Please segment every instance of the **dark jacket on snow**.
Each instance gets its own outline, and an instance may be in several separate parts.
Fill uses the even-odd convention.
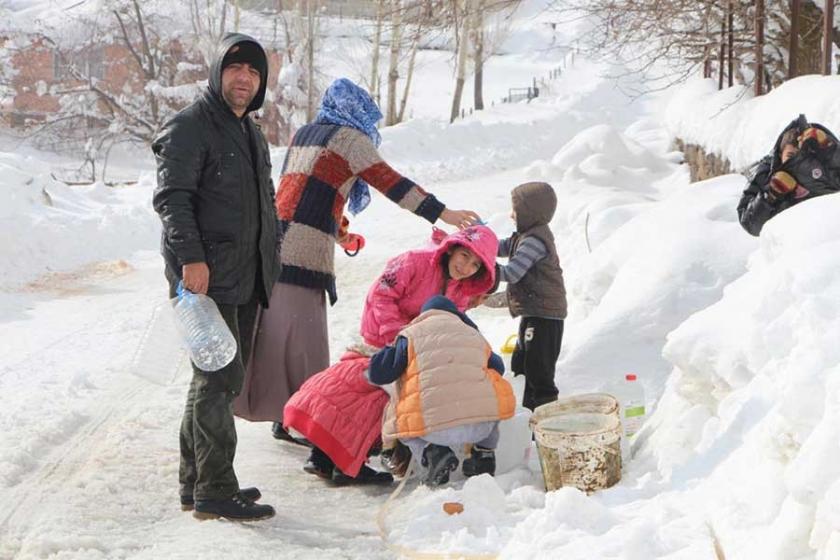
[[[744,192],[737,208],[740,223],[747,232],[757,237],[765,223],[778,213],[804,200],[818,196],[837,192],[840,188],[840,151],[837,138],[828,129],[816,123],[808,123],[803,114],[798,119],[794,120],[780,133],[771,152],[751,168],[748,187]],[[826,133],[833,144],[826,148],[820,148],[808,143],[786,162],[781,162],[781,145],[783,136],[788,130],[795,129],[800,133],[808,127],[814,127]],[[791,175],[804,190],[798,189],[778,198],[768,197],[770,179],[777,171],[785,171]]]
[[[276,275],[275,262],[276,218],[269,151],[264,137],[248,114],[262,106],[266,90],[266,76],[262,75],[258,91],[241,119],[234,114],[222,96],[222,60],[230,48],[242,42],[258,43],[248,35],[231,33],[223,39],[211,65],[208,87],[199,98],[168,121],[152,145],[157,163],[157,185],[152,202],[162,221],[162,249],[171,293],[181,278],[183,264],[206,262],[210,270],[209,296],[221,304],[244,304],[253,296],[255,288],[262,304],[266,307]]]

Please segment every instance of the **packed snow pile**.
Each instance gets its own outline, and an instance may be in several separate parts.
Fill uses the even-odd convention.
[[[747,272],[726,287],[722,300],[696,314],[669,335],[664,355],[675,367],[650,427],[650,436],[641,455],[654,461],[664,482],[691,485],[699,506],[706,512],[730,558],[806,558],[818,550],[818,559],[840,558],[840,518],[837,507],[840,490],[840,338],[840,255],[840,237],[832,217],[840,208],[840,197],[829,196],[802,203],[771,220],[762,234],[759,249],[750,255]]]
[[[756,98],[746,86],[740,86],[718,90],[715,80],[696,78],[677,88],[665,110],[665,123],[672,135],[688,143],[703,146],[707,153],[715,153],[727,159],[738,170],[745,169],[770,151],[783,128],[800,114],[805,114],[809,121],[817,122],[836,132],[840,127],[840,77],[809,75],[790,80],[768,93]]]
[[[98,183],[88,186],[68,186],[50,177],[50,163],[35,156],[0,152],[0,188],[4,201],[0,208],[0,235],[2,239],[3,258],[0,262],[0,287],[6,289],[20,286],[50,272],[65,271],[91,262],[124,257],[131,251],[154,247],[159,234],[159,222],[151,207],[151,190],[155,176],[150,173],[141,175],[139,184],[114,188]]]

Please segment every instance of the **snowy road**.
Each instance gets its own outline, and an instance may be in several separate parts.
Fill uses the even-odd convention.
[[[278,517],[261,524],[198,523],[179,509],[177,497],[177,428],[186,388],[184,376],[172,387],[157,386],[125,373],[138,335],[163,290],[159,256],[145,253],[110,277],[77,278],[70,294],[49,300],[27,302],[26,318],[1,324],[0,337],[8,343],[2,378],[4,390],[3,462],[0,525],[0,558],[60,556],[82,558],[156,558],[199,557],[212,552],[233,558],[272,557],[318,558],[329,557],[387,557],[374,525],[374,513],[389,489],[331,488],[299,471],[306,450],[271,439],[267,424],[239,424],[240,443],[237,469],[244,484],[259,484],[266,501],[278,507]],[[27,441],[8,460],[20,438]]]

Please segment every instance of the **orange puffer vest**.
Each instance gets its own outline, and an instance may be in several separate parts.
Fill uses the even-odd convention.
[[[382,437],[386,448],[396,439],[419,437],[444,429],[481,422],[506,419],[513,415],[515,405],[513,392],[509,383],[487,365],[491,350],[489,344],[477,330],[467,325],[457,316],[445,311],[433,309],[421,314],[399,333],[408,340],[408,365],[405,372],[396,382],[396,397],[392,397],[386,410],[383,422]]]

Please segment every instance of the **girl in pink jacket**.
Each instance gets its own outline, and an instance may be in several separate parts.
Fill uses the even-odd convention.
[[[365,376],[371,356],[360,349],[348,349],[339,362],[312,377],[293,395],[284,408],[284,427],[293,428],[313,444],[313,451],[304,467],[305,471],[338,483],[389,483],[393,478],[388,474],[378,472],[364,465],[370,450],[380,438],[382,414],[389,400],[388,394],[379,387],[369,384]],[[495,284],[495,258],[498,248],[498,239],[489,228],[478,224],[444,237],[438,236],[436,246],[406,252],[389,261],[383,273],[372,286],[366,298],[361,327],[361,333],[366,343],[379,348],[392,342],[399,331],[419,315],[424,302],[436,294],[444,295],[454,302],[459,311],[465,311],[472,301],[492,289]]]
[[[491,252],[498,247],[498,238],[487,226],[479,225],[464,229],[443,238],[437,246],[409,251],[399,255],[388,262],[384,271],[371,287],[366,297],[361,326],[361,334],[367,344],[379,348],[391,343],[399,331],[420,314],[421,307],[433,295],[442,295],[454,302],[459,311],[463,312],[469,307],[472,299],[488,292],[495,284],[495,254]]]

